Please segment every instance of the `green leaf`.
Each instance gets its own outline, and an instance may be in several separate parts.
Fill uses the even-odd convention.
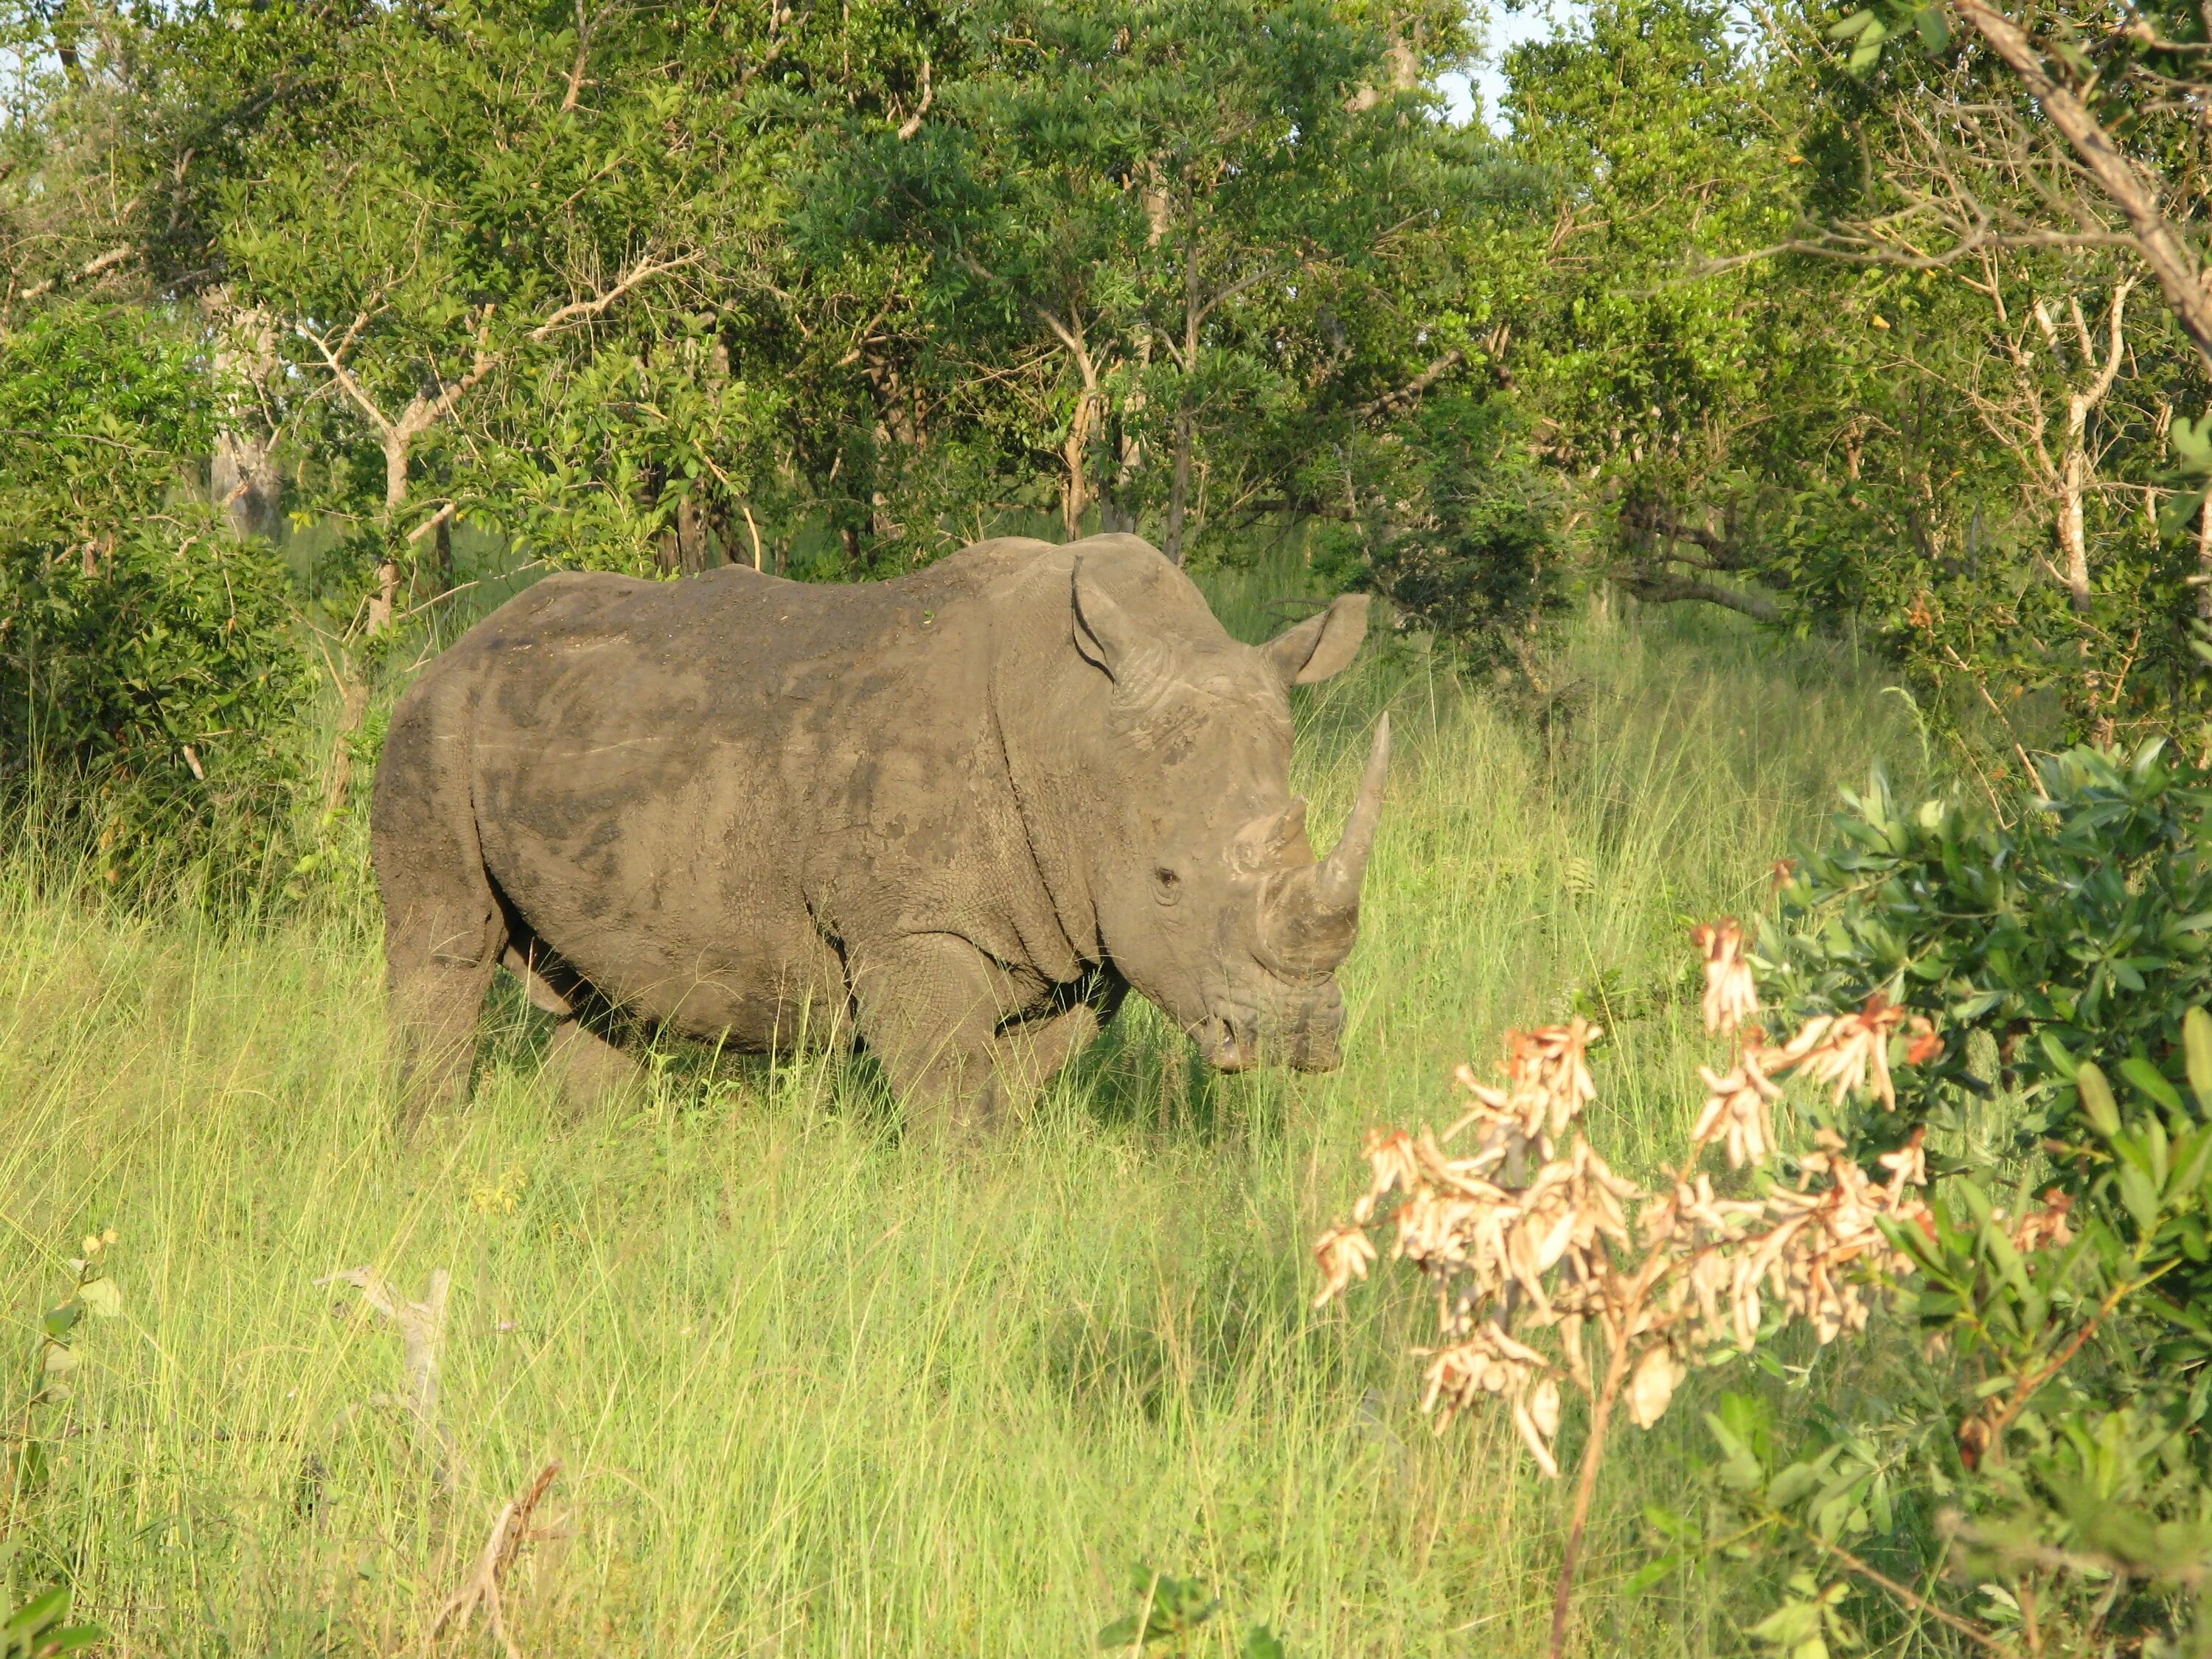
[[[1740,1492],[1755,1490],[1763,1484],[1763,1473],[1757,1461],[1746,1448],[1731,1439],[1708,1413],[1706,1419],[1708,1425],[1723,1444],[1723,1456],[1717,1475],[1726,1489]]]
[[[1686,1559],[1683,1552],[1673,1552],[1650,1561],[1625,1582],[1624,1594],[1632,1596],[1649,1589],[1677,1571]]]
[[[2158,1192],[2148,1176],[2130,1164],[2120,1165],[2118,1171],[2118,1183],[2124,1205],[2142,1234],[2147,1235],[2154,1231],[2159,1218],[2160,1206]]]
[[[1816,1459],[1795,1462],[1778,1471],[1767,1488],[1766,1501],[1770,1509],[1785,1510],[1820,1488],[1836,1457],[1840,1454],[1841,1447],[1832,1447]]]
[[[1915,14],[1914,21],[1924,48],[1931,55],[1942,53],[1948,47],[1949,38],[1948,23],[1940,7],[1929,5]]]
[[[1255,1624],[1247,1630],[1237,1650],[1240,1659],[1285,1659],[1285,1650],[1282,1643],[1265,1624]]]
[[[2132,1085],[2170,1110],[2182,1109],[2182,1097],[2171,1083],[2142,1057],[2132,1055],[2120,1061],[2120,1070]]]
[[[2196,1192],[2203,1185],[2209,1170],[2212,1170],[2212,1124],[2197,1130],[2176,1148],[2176,1170],[2166,1189],[2170,1199],[2178,1201]]]
[[[2175,418],[2169,430],[2170,440],[2184,466],[2198,471],[2212,471],[2212,410],[2193,422],[2186,417]]]
[[[1688,1517],[1656,1504],[1645,1504],[1642,1513],[1647,1523],[1663,1537],[1686,1539],[1694,1538],[1698,1534],[1698,1525]]]
[[[84,1282],[78,1289],[77,1298],[94,1316],[103,1318],[118,1318],[124,1310],[121,1292],[114,1279],[103,1277]]]
[[[20,1638],[34,1638],[68,1614],[71,1595],[67,1585],[55,1584],[20,1608],[8,1620],[3,1630]],[[38,1644],[26,1641],[23,1650],[36,1653]]]
[[[1994,1203],[1979,1182],[1970,1176],[1960,1179],[1954,1186],[1953,1192],[1967,1207],[1978,1225],[1987,1227],[1994,1216]]]
[[[2074,1073],[2085,1111],[2098,1133],[2109,1140],[2120,1133],[2121,1121],[2114,1096],[2102,1070],[2093,1063],[2084,1063]],[[2051,1042],[2045,1032],[2046,1042]]]
[[[1802,1654],[1807,1644],[1818,1642],[1822,1625],[1822,1610],[1818,1602],[1792,1599],[1750,1628],[1749,1635],[1796,1656]]]
[[[1126,1648],[1136,1643],[1139,1625],[1138,1617],[1133,1614],[1114,1620],[1100,1630],[1097,1645],[1102,1649]]]
[[[2212,1018],[2203,1007],[2191,1007],[2182,1022],[2187,1075],[2201,1107],[2209,1114],[2212,1114]]]

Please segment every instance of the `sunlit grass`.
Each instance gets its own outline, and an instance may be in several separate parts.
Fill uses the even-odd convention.
[[[1364,1125],[1442,1112],[1451,1066],[1601,983],[1628,1018],[1601,1060],[1607,1149],[1632,1167],[1677,1139],[1695,1012],[1680,1004],[1685,918],[1757,906],[1770,865],[1876,757],[1917,763],[1904,713],[1843,654],[1697,619],[1589,619],[1571,634],[1551,731],[1462,691],[1401,642],[1303,708],[1300,768],[1322,839],[1346,811],[1373,714],[1392,708],[1401,756],[1346,986],[1346,1065],[1329,1077],[1200,1077],[1158,1020],[1138,1010],[1002,1142],[957,1161],[905,1144],[871,1071],[818,1061],[721,1066],[672,1055],[651,1097],[618,1113],[565,1119],[539,1088],[526,1010],[507,998],[473,1106],[403,1149],[387,1136],[374,917],[356,905],[238,935],[94,912],[17,878],[0,888],[0,1344],[14,1427],[40,1310],[66,1289],[64,1257],[86,1229],[114,1225],[126,1317],[83,1327],[76,1398],[32,1419],[58,1461],[15,1510],[36,1564],[70,1574],[123,1654],[393,1654],[415,1645],[506,1499],[550,1458],[565,1468],[544,1510],[565,1533],[526,1554],[509,1592],[527,1654],[1079,1654],[1122,1612],[1139,1565],[1205,1578],[1224,1597],[1224,1642],[1265,1620],[1296,1654],[1528,1653],[1540,1646],[1560,1506],[1495,1422],[1431,1437],[1416,1410],[1410,1298],[1370,1293],[1316,1315],[1307,1245],[1347,1200]],[[1611,1474],[1582,1626],[1590,1652],[1700,1652],[1737,1646],[1724,1606],[1607,1590],[1639,1561],[1628,1488],[1672,1452],[1637,1445]],[[386,1402],[404,1387],[397,1337],[324,1274],[370,1263],[411,1293],[439,1267],[455,1276],[436,1451]],[[1284,572],[1218,587],[1231,626],[1252,635],[1282,625]],[[492,1652],[480,1628],[447,1650]]]

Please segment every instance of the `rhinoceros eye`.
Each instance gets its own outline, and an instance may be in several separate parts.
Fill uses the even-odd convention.
[[[1173,870],[1162,866],[1153,872],[1157,899],[1163,904],[1173,904],[1180,899],[1180,876]]]

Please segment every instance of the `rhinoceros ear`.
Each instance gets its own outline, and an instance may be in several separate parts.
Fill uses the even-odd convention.
[[[1128,613],[1085,568],[1084,560],[1076,560],[1073,575],[1073,633],[1079,652],[1119,684],[1125,682],[1144,660],[1153,654],[1153,648]]]
[[[1259,648],[1288,684],[1309,684],[1336,675],[1352,662],[1366,633],[1370,596],[1353,593],[1339,596],[1325,611],[1288,630]]]

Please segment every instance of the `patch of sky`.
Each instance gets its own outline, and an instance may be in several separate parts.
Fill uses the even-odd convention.
[[[1480,119],[1493,131],[1504,135],[1510,124],[1504,107],[1506,88],[1501,65],[1504,55],[1516,45],[1549,39],[1573,26],[1586,14],[1587,7],[1578,0],[1527,0],[1514,5],[1498,0],[1494,3],[1479,3],[1475,9],[1483,40],[1483,51],[1472,71],[1443,76],[1441,84],[1451,118],[1462,123]]]

